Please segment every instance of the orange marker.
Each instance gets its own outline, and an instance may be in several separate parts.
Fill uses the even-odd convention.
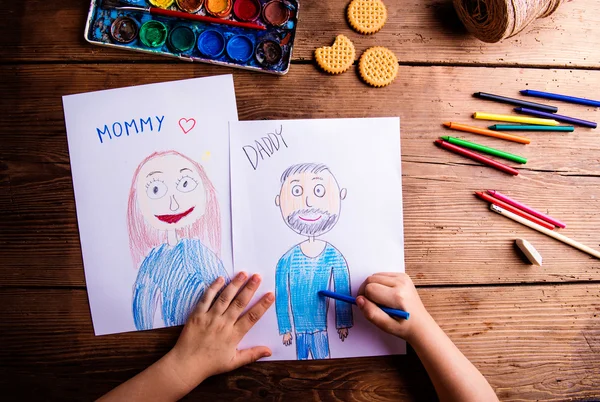
[[[531,142],[529,138],[523,137],[482,128],[476,127],[450,122],[448,123],[443,123],[443,125],[451,129],[461,131],[484,135],[497,138],[515,142],[524,144],[528,144]]]

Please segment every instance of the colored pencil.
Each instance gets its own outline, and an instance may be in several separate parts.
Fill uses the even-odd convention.
[[[102,2],[102,7],[107,8],[121,10],[126,10],[150,13],[152,15],[160,15],[160,16],[177,18],[185,20],[191,20],[232,26],[260,30],[266,30],[266,27],[255,23],[243,22],[194,14],[173,10],[149,6],[139,6],[119,0],[106,0]]]
[[[511,131],[544,131],[567,132],[573,132],[575,128],[572,126],[552,126],[530,125],[524,125],[496,124],[488,127],[490,130]]]
[[[455,145],[461,146],[492,155],[509,160],[523,164],[527,163],[527,159],[517,155],[485,146],[479,144],[464,140],[455,137],[447,136],[439,137],[444,140]]]
[[[572,103],[590,106],[596,107],[600,107],[600,101],[591,100],[589,99],[569,96],[552,93],[540,91],[532,90],[521,90],[520,93],[526,96],[538,97],[540,98],[556,100]]]
[[[497,191],[493,190],[487,190],[488,193],[494,197],[507,203],[528,213],[558,227],[562,228],[566,228],[566,225],[562,222],[556,219],[542,213],[501,193]]]
[[[514,175],[518,175],[519,173],[516,169],[486,157],[478,154],[467,149],[457,146],[445,141],[439,139],[433,142],[439,146],[448,150],[484,164],[485,165],[495,168],[506,173]]]
[[[344,302],[356,305],[356,299],[350,296],[337,293],[326,290],[322,290],[317,292],[321,296],[327,297]],[[408,320],[411,315],[407,312],[402,310],[389,308],[382,306],[378,306],[386,313],[391,316],[401,318]]]
[[[500,200],[482,192],[475,192],[476,195],[483,200],[503,208],[515,214],[531,221],[550,230],[554,230],[554,226],[521,210],[510,205]]]
[[[490,120],[511,122],[518,123],[530,124],[547,125],[552,126],[559,125],[559,122],[555,120],[538,118],[527,117],[523,116],[509,115],[493,114],[480,112],[476,112],[472,115],[475,119]]]
[[[558,110],[558,108],[554,106],[548,105],[517,99],[501,96],[483,92],[477,92],[472,95],[478,98],[488,100],[524,107],[532,108],[545,111],[551,113],[556,113]]]
[[[558,121],[590,128],[597,128],[597,122],[588,121],[563,115],[553,114],[523,107],[518,107],[514,109],[516,112],[530,115],[545,118],[552,118]]]
[[[443,125],[451,129],[461,131],[493,137],[501,139],[515,142],[524,144],[528,144],[531,142],[529,138],[518,136],[512,134],[508,134],[490,130],[483,128],[466,125],[452,122],[443,123]]]
[[[506,217],[540,232],[591,255],[600,259],[600,252],[593,249],[567,237],[555,231],[550,230],[541,226],[493,204],[491,204],[490,209],[495,212]]]

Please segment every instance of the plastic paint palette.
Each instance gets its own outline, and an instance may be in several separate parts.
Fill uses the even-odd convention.
[[[85,32],[85,39],[89,42],[98,45],[168,56],[175,57],[187,61],[203,62],[282,75],[287,73],[289,69],[298,18],[299,2],[295,0],[208,0],[201,1],[181,0],[173,2],[169,9],[214,17],[215,13],[221,11],[206,9],[229,1],[230,7],[224,11],[224,19],[253,23],[266,27],[266,31],[256,29],[152,15],[145,11],[122,10],[103,8],[101,0],[93,0],[90,7]],[[152,5],[145,0],[133,0],[126,4],[146,7]],[[198,4],[202,5],[196,12]]]

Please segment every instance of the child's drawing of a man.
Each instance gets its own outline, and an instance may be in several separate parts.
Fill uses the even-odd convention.
[[[295,333],[297,358],[304,361],[311,355],[313,359],[322,359],[330,357],[327,327],[327,313],[328,299],[318,295],[318,291],[328,289],[333,280],[333,290],[339,293],[350,295],[350,280],[348,267],[344,257],[332,244],[316,238],[333,229],[338,220],[341,209],[341,202],[346,196],[346,189],[341,189],[328,167],[322,164],[306,163],[289,167],[281,176],[281,192],[276,196],[275,203],[280,208],[283,219],[290,229],[308,239],[291,248],[279,261],[276,268],[276,309],[279,331],[283,338],[283,344],[289,346],[292,342],[292,329]],[[348,330],[353,324],[351,304],[335,301],[336,326],[339,336],[342,341],[348,336]]]

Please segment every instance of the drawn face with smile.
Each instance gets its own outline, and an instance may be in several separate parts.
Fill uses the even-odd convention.
[[[155,228],[161,230],[170,230],[179,229],[192,224],[204,214],[206,207],[206,192],[199,173],[193,164],[188,160],[179,155],[172,154],[157,157],[150,160],[141,168],[137,180],[136,187],[138,204],[146,221]]]
[[[275,200],[276,205],[280,207],[283,219],[292,230],[299,234],[311,237],[319,236],[331,230],[338,220],[342,201],[346,196],[346,189],[340,189],[336,180],[329,170],[324,170],[318,173],[313,173],[309,171],[289,175],[282,184],[280,193]]]

